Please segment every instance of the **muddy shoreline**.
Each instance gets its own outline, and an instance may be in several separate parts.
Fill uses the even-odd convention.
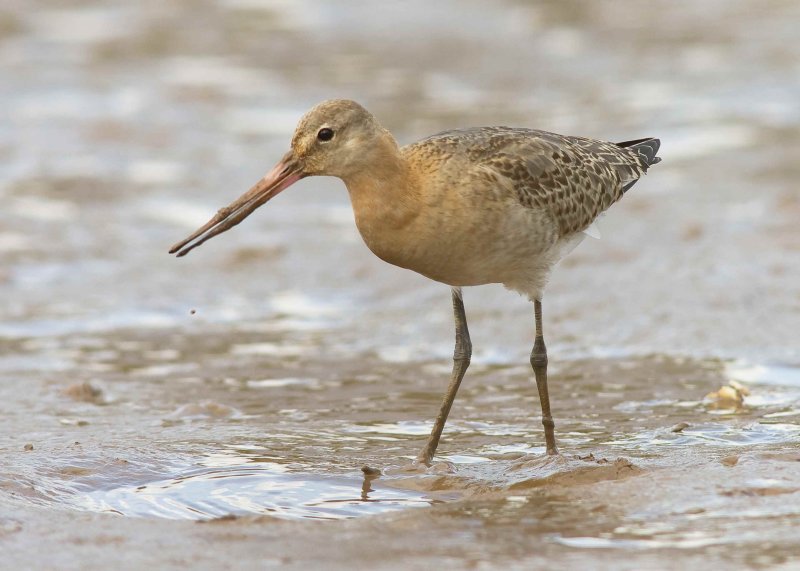
[[[796,1],[733,0],[722,5],[691,2],[406,2],[401,6],[225,0],[126,3],[119,1],[12,2],[0,6],[0,92],[5,112],[0,120],[0,516],[0,569],[272,568],[393,569],[574,569],[797,568],[800,554],[793,532],[800,523],[800,342],[800,199],[796,188],[800,150],[800,77]],[[612,140],[658,136],[663,160],[599,223],[603,239],[586,241],[555,270],[544,303],[553,409],[562,458],[547,461],[528,356],[534,339],[531,304],[496,285],[464,290],[474,356],[442,440],[439,462],[429,474],[403,473],[428,434],[450,371],[453,336],[448,288],[374,259],[357,235],[346,191],[336,179],[305,179],[236,229],[185,259],[173,260],[166,249],[251,185],[284,153],[296,120],[312,104],[335,96],[362,101],[403,144],[444,129],[478,125],[516,125]],[[386,474],[365,484],[360,467],[379,466]]]

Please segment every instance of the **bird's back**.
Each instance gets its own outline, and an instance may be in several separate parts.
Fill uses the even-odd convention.
[[[413,162],[420,162],[430,169],[445,169],[457,173],[463,184],[469,185],[469,178],[481,179],[486,188],[507,189],[522,206],[544,212],[556,226],[560,237],[565,237],[588,228],[598,215],[619,199],[659,158],[655,156],[659,146],[659,139],[647,138],[618,144],[581,137],[567,136],[534,129],[503,127],[483,127],[442,132],[403,148],[403,154]]]

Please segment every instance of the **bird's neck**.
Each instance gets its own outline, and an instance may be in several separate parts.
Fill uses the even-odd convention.
[[[420,208],[420,190],[412,171],[399,150],[393,138],[389,135],[379,140],[368,150],[360,169],[343,178],[349,192],[358,228],[367,243],[371,248],[379,233],[397,232],[408,226],[418,215]]]

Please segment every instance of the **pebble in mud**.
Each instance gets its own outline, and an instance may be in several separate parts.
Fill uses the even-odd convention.
[[[66,426],[77,426],[81,427],[90,425],[88,421],[83,419],[69,418],[60,418],[59,423]]]
[[[690,424],[685,422],[681,422],[676,424],[670,428],[670,431],[674,433],[679,433],[681,432],[690,426]]]
[[[376,477],[381,475],[382,474],[380,469],[371,467],[366,465],[361,468],[361,469],[364,475],[370,477]]]
[[[34,449],[34,448],[33,444],[29,443],[28,443],[24,445],[24,450],[27,451],[33,451]]]
[[[704,399],[716,408],[740,408],[744,403],[745,397],[749,395],[750,391],[741,384],[731,380],[727,385],[720,387],[717,391],[707,394]]]
[[[73,400],[81,402],[86,402],[96,404],[104,404],[106,401],[104,393],[102,389],[94,383],[87,381],[72,383],[62,390],[62,394]]]
[[[198,403],[189,403],[182,405],[167,416],[167,420],[185,419],[218,418],[238,418],[243,415],[240,411],[230,406],[212,401],[202,401]]]
[[[195,315],[197,313],[196,309],[191,309],[189,313],[191,314],[189,315]]]

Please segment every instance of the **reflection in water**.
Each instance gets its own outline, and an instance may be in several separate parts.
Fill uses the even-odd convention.
[[[382,487],[376,490],[371,486],[375,476],[365,476],[359,493],[358,481],[354,478],[315,476],[308,474],[292,474],[263,463],[232,465],[211,469],[205,468],[164,480],[104,490],[94,490],[69,498],[68,503],[76,508],[139,517],[157,517],[173,519],[202,519],[217,518],[229,515],[261,514],[294,519],[343,519],[412,507],[430,505],[431,501],[420,494]]]

